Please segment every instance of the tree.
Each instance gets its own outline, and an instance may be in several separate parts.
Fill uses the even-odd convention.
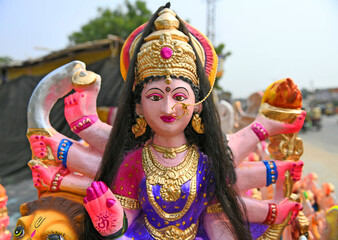
[[[89,21],[86,25],[82,26],[80,31],[72,33],[69,37],[71,44],[77,44],[82,43],[87,41],[91,41],[99,39],[103,39],[107,38],[108,34],[111,34],[119,36],[123,38],[127,38],[132,31],[142,24],[148,21],[151,16],[151,11],[146,7],[146,3],[141,0],[137,0],[134,5],[127,0],[125,2],[126,12],[123,11],[123,7],[119,5],[114,11],[108,8],[98,8],[98,17]]]
[[[223,53],[223,51],[225,48],[225,44],[222,43],[217,46],[215,46],[215,50],[217,55],[219,59],[218,67],[217,72],[215,83],[215,85],[214,85],[216,89],[222,90],[222,88],[219,84],[219,80],[222,78],[224,71],[224,63],[227,57],[231,55],[231,52],[227,51],[228,52]]]
[[[0,65],[5,65],[13,61],[13,59],[11,57],[7,56],[0,56]]]
[[[303,88],[301,90],[303,100],[304,99],[308,99],[306,98],[312,94],[312,92],[305,88]]]

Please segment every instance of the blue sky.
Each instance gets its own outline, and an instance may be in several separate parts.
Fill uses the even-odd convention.
[[[338,2],[334,0],[258,0],[254,1],[246,0],[216,0],[215,44],[225,42],[227,50],[233,52],[225,64],[226,73],[221,81],[223,88],[232,92],[235,97],[246,97],[252,93],[266,88],[270,83],[281,78],[290,77],[297,83],[300,88],[315,88],[338,87]],[[84,0],[60,0],[56,1],[38,0],[0,0],[0,56],[7,55],[17,60],[23,60],[49,54],[45,51],[38,50],[34,47],[41,47],[54,50],[60,50],[68,46],[68,35],[77,30],[91,19],[97,16],[97,7],[109,7],[113,9],[119,5],[123,5],[124,0],[100,0],[96,1]],[[206,34],[207,19],[206,0],[171,0],[172,9],[183,19],[189,19],[191,24]],[[161,5],[167,2],[162,0],[147,0],[147,7],[154,11]]]

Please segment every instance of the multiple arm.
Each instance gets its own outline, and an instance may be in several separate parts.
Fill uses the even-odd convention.
[[[95,103],[100,86],[100,79],[85,88],[75,88],[76,92],[65,98],[65,117],[72,130],[85,140],[88,146],[72,140],[58,133],[50,138],[34,135],[30,139],[32,150],[36,156],[43,158],[48,154],[48,146],[55,156],[59,156],[61,139],[66,139],[72,142],[72,146],[68,149],[66,159],[58,159],[71,171],[60,178],[58,190],[65,191],[72,191],[75,187],[80,194],[84,195],[85,190],[90,184],[96,173],[112,127],[100,121],[97,116]],[[92,220],[95,228],[102,236],[114,236],[125,232],[128,226],[132,224],[141,211],[123,209],[120,203],[108,187],[103,182],[93,182],[87,190],[87,195],[84,199],[84,205]],[[251,125],[236,133],[228,136],[229,146],[233,153],[236,172],[238,178],[237,187],[241,191],[256,187],[266,186],[267,167],[262,162],[250,163],[242,163],[243,159],[254,150],[260,139],[256,132],[252,130]],[[301,127],[305,118],[304,114],[291,125],[270,120],[259,115],[255,121],[264,127],[269,135],[297,132]],[[46,169],[41,166],[32,166],[34,186],[45,190],[52,188],[52,183],[57,179],[62,167],[55,167],[51,166]],[[204,227],[210,239],[218,239],[225,235],[227,239],[232,235],[228,229],[224,228],[225,214],[218,213],[222,215],[212,214],[206,214],[204,221]],[[250,222],[263,222],[270,211],[268,202],[244,198]],[[283,182],[286,169],[292,172],[295,181],[299,180],[301,174],[302,162],[296,163],[275,161],[279,175],[277,184]],[[300,205],[289,201],[286,199],[278,203],[279,212],[275,223],[282,223],[291,210],[294,216],[300,209]],[[73,174],[76,170],[81,175]]]
[[[267,132],[269,136],[273,136],[279,134],[285,134],[297,132],[300,130],[303,125],[305,118],[305,113],[304,111],[300,117],[299,117],[291,124],[284,123],[268,119],[263,116],[259,114],[254,122],[250,125],[235,133],[236,134],[227,135],[228,140],[228,144],[233,154],[233,158],[235,166],[239,166],[243,160],[249,153],[253,151],[260,140],[253,130],[251,126],[255,123],[259,123]]]
[[[259,188],[267,186],[267,171],[271,170],[266,167],[266,165],[261,161],[257,162],[244,162],[239,166],[235,169],[237,177],[236,185],[240,192],[242,192],[254,188]],[[277,169],[274,171],[278,172],[278,176],[276,180],[276,184],[283,184],[285,178],[284,173],[288,170],[290,170],[294,181],[300,180],[302,171],[303,163],[302,161],[298,161],[297,163],[289,161],[281,161],[275,160],[275,162]],[[255,181],[251,180],[255,179]]]
[[[305,117],[305,112],[291,124],[287,124],[271,120],[259,115],[257,117],[253,124],[248,126],[234,134],[228,136],[228,144],[232,151],[234,163],[236,167],[237,182],[236,186],[241,193],[249,189],[263,187],[271,184],[270,165],[262,162],[243,162],[244,158],[255,149],[260,140],[264,137],[271,136],[284,133],[285,134],[299,131],[303,124]],[[278,208],[276,217],[272,220],[277,224],[282,223],[291,211],[291,220],[295,219],[298,213],[303,208],[299,203],[292,202],[287,199],[281,199],[275,198],[269,201],[261,201],[246,197],[243,200],[246,206],[249,221],[259,223],[267,223],[270,217],[271,221],[271,211]],[[206,214],[204,221],[204,226],[210,239],[222,239],[231,237],[231,232],[225,227],[224,223],[226,216],[223,212],[216,214]],[[278,186],[284,183],[284,173],[289,170],[294,181],[298,181],[301,177],[303,162],[299,161],[296,163],[288,161],[274,161],[275,168],[273,172],[277,172],[278,176],[275,182]],[[262,133],[253,130],[252,125],[256,123],[263,128]],[[270,204],[273,200],[276,204]],[[265,132],[263,135],[263,129]]]
[[[31,167],[34,185],[40,190],[45,191],[53,190],[53,182],[57,182],[58,190],[69,192],[75,192],[84,196],[86,192],[86,188],[90,186],[90,183],[95,176],[101,160],[102,154],[91,147],[67,138],[59,133],[57,133],[51,137],[47,137],[38,135],[32,135],[30,138],[31,147],[35,156],[44,157],[49,154],[49,147],[56,158],[59,152],[59,159],[62,156],[63,163],[67,166],[68,171],[63,178],[59,178],[55,175],[59,173],[60,169],[66,168],[61,165],[57,166],[47,166],[49,167],[35,166]],[[62,155],[60,155],[60,151],[62,147],[60,143],[62,139],[68,139],[66,140],[73,143],[69,148],[64,150]],[[74,172],[81,173],[79,174],[74,174]]]
[[[43,158],[51,155],[50,150],[55,158],[62,163],[63,167],[70,171],[60,179],[57,175],[62,167],[48,166],[48,168],[42,167],[36,167],[32,168],[34,185],[39,189],[43,191],[52,190],[53,185],[57,184],[57,190],[77,193],[84,196],[87,189],[95,176],[99,166],[105,146],[108,140],[111,129],[111,127],[98,119],[96,111],[96,100],[100,86],[100,79],[98,75],[98,79],[93,84],[83,88],[75,88],[76,92],[65,98],[65,115],[66,119],[73,131],[86,141],[86,145],[68,138],[60,133],[57,133],[50,137],[38,135],[33,135],[29,138],[32,150],[35,156],[39,158]],[[65,147],[62,141],[67,141],[71,146]],[[74,174],[75,171],[80,174]]]

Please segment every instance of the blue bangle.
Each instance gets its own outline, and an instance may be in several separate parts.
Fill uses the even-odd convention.
[[[276,182],[278,178],[278,174],[277,167],[274,161],[263,161],[264,165],[265,163],[266,171],[266,186],[268,186]]]
[[[67,168],[67,158],[68,152],[70,147],[73,143],[67,139],[62,139],[58,147],[57,156],[58,160],[62,162],[60,163],[64,166],[63,167]]]

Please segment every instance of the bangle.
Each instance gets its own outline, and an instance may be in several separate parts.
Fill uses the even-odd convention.
[[[263,224],[272,225],[275,223],[277,216],[278,212],[277,205],[273,203],[269,203],[269,209],[268,214],[264,222],[263,223]]]
[[[86,116],[79,119],[70,124],[70,127],[73,132],[77,134],[81,132],[83,130],[89,127],[93,124],[98,120],[98,116],[96,115],[88,115],[90,116]]]
[[[263,161],[264,164],[266,168],[266,186],[268,186],[276,182],[278,178],[278,172],[277,167],[274,161]]]
[[[111,235],[106,236],[102,236],[102,239],[107,240],[113,240],[119,238],[124,235],[125,231],[126,232],[128,228],[128,222],[125,212],[124,213],[123,225],[122,227],[119,231]]]
[[[251,125],[251,128],[259,139],[261,141],[266,140],[269,136],[268,132],[267,131],[261,124],[256,122]]]
[[[58,147],[57,156],[58,160],[62,162],[60,163],[64,166],[63,167],[67,168],[67,157],[70,146],[73,144],[70,140],[66,139],[62,139]]]
[[[60,191],[60,185],[63,178],[71,172],[66,168],[61,168],[55,175],[53,180],[50,189],[51,192],[55,192]]]

